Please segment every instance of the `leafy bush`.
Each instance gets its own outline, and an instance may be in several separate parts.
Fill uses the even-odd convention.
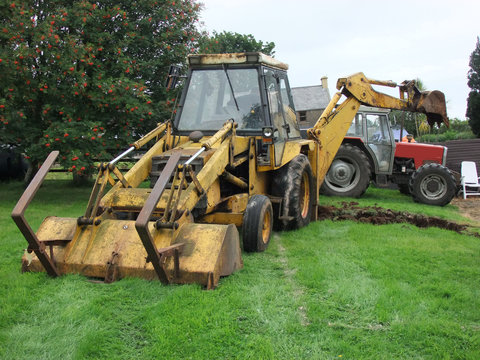
[[[443,142],[452,140],[469,139],[475,138],[475,136],[471,130],[468,121],[462,120],[456,118],[454,119],[450,119],[450,125],[448,129],[443,123],[440,127],[433,130],[433,133],[425,134],[417,138],[417,141],[422,142],[432,143],[437,142]]]

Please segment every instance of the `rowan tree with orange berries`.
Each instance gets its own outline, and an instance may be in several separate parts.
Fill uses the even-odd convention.
[[[169,65],[183,63],[187,54],[194,51],[199,35],[197,27],[200,6],[195,0],[165,1],[139,0],[135,1],[125,0],[90,2],[86,1],[35,0],[4,2],[0,6],[2,17],[0,21],[0,144],[12,144],[37,167],[52,150],[60,150],[59,162],[69,170],[79,174],[93,171],[93,159],[110,158],[170,116],[170,104],[174,95],[165,91],[164,85]]]

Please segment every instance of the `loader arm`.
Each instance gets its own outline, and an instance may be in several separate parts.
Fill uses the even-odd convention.
[[[430,126],[443,123],[449,126],[446,110],[445,96],[441,91],[420,92],[415,85],[415,81],[405,81],[399,85],[393,82],[368,79],[363,73],[358,73],[348,77],[338,79],[337,84],[338,91],[334,96],[313,127],[307,130],[309,138],[315,140],[319,145],[320,158],[324,160],[319,164],[317,178],[323,180],[360,106],[364,105],[382,108],[424,113]],[[392,87],[399,87],[400,94],[398,98],[374,90],[372,85]],[[343,95],[347,98],[342,103],[338,104]]]

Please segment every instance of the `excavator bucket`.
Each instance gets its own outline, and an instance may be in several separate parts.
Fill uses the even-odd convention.
[[[449,128],[449,122],[446,111],[446,103],[444,93],[435,89],[434,91],[429,91],[421,92],[418,101],[415,105],[416,105],[416,111],[426,114],[428,123],[432,127],[435,123],[439,126],[443,123]]]

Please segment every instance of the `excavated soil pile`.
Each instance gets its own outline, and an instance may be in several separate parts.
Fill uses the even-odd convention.
[[[408,223],[421,228],[436,227],[461,233],[480,237],[478,233],[467,232],[468,226],[463,224],[459,224],[441,218],[396,211],[389,209],[385,209],[377,206],[359,207],[357,202],[342,202],[342,207],[326,206],[319,206],[318,220],[323,220],[328,219],[336,221],[343,220],[349,220],[378,225],[398,223]]]

